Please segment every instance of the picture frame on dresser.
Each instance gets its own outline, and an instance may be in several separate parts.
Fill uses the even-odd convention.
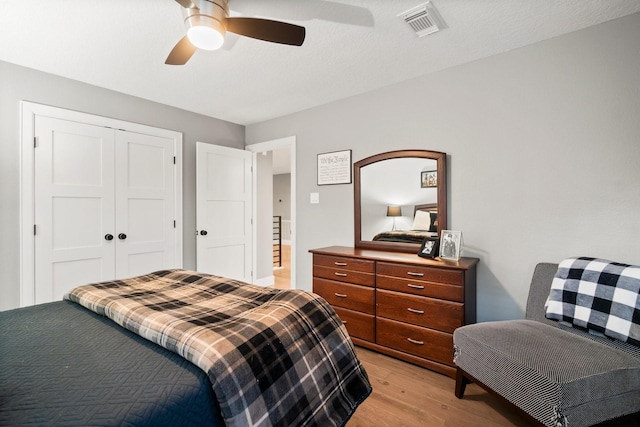
[[[423,258],[427,258],[431,259],[437,257],[439,253],[439,238],[435,237],[426,237],[422,243],[420,249],[417,254],[419,256]]]
[[[439,257],[444,260],[457,261],[460,259],[461,250],[462,244],[462,231],[447,230],[443,230],[441,236],[441,240]]]

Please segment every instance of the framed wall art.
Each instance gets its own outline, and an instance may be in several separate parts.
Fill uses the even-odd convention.
[[[344,150],[340,151],[318,154],[317,159],[317,185],[351,184],[352,180],[352,150]]]
[[[437,173],[436,169],[431,171],[422,171],[421,174],[421,188],[428,188],[437,187]]]

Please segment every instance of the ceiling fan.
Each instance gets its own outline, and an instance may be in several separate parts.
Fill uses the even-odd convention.
[[[303,44],[306,31],[304,27],[282,22],[259,18],[229,17],[228,0],[174,0],[183,7],[183,12],[187,34],[174,47],[167,58],[164,64],[177,65],[184,65],[198,49],[213,50],[220,48],[224,41],[224,37],[227,31],[240,35],[275,43],[299,46]]]

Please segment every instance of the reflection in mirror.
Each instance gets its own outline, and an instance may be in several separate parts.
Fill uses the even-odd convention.
[[[355,247],[410,252],[417,252],[424,238],[438,236],[440,230],[446,229],[446,153],[421,150],[401,150],[376,155],[359,161],[354,164]]]
[[[362,240],[371,241],[393,241],[409,243],[421,243],[425,237],[437,235],[437,230],[433,229],[429,214],[415,216],[416,205],[428,204],[433,205],[433,212],[437,212],[437,187],[422,187],[421,172],[428,172],[435,171],[437,166],[436,160],[419,158],[398,158],[375,163],[361,169],[361,197],[360,201],[362,232]],[[400,216],[391,217],[387,216],[387,207],[398,207]]]

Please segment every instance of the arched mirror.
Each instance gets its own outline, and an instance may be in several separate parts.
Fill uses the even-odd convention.
[[[421,242],[428,236],[440,236],[440,231],[447,228],[446,153],[422,150],[398,150],[379,154],[366,158],[354,163],[354,190],[355,246],[361,248],[409,252],[418,252]]]

